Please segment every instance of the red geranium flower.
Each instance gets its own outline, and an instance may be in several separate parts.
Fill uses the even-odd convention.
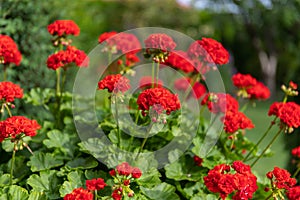
[[[254,126],[251,120],[248,118],[241,112],[235,111],[237,112],[228,111],[225,113],[225,117],[223,118],[224,124],[224,129],[226,133],[234,133],[240,129],[249,129],[254,128]]]
[[[7,102],[13,102],[15,98],[22,98],[23,96],[23,91],[20,87],[20,86],[15,84],[11,82],[0,82],[0,100]]]
[[[267,178],[272,179],[273,179],[273,183],[275,184],[276,188],[281,189],[285,189],[287,190],[296,184],[296,179],[289,177],[292,175],[286,170],[278,167],[274,167],[273,171],[271,171],[266,174]]]
[[[193,159],[196,165],[198,166],[202,166],[203,159],[196,155],[194,155]]]
[[[72,193],[68,194],[64,197],[64,200],[93,200],[93,194],[91,192],[80,187],[81,188],[77,188],[72,191]]]
[[[131,174],[133,178],[140,178],[142,176],[142,172],[139,168],[135,167],[133,168],[132,169]]]
[[[152,86],[157,87],[162,87],[163,85],[163,81],[159,79],[157,81],[155,77],[153,81],[151,76],[145,76],[141,78],[139,82],[139,87],[142,88],[151,88]]]
[[[300,127],[300,106],[297,104],[293,102],[281,103],[283,102],[274,102],[270,107],[268,114],[269,116],[274,115],[280,118],[281,122],[291,129]]]
[[[120,164],[116,167],[116,171],[117,171],[119,175],[128,176],[132,173],[132,167],[128,164],[130,163],[124,162]]]
[[[203,38],[200,40],[198,40],[191,44],[191,45],[188,50],[188,55],[192,57],[199,57],[205,61],[205,62],[219,64],[221,65],[229,62],[229,54],[227,50],[222,46],[222,44],[215,40],[210,38]]]
[[[16,44],[11,37],[10,37],[6,35],[1,35],[0,33],[0,64],[4,64],[15,63],[15,65],[19,66],[22,58],[22,57],[21,53],[20,53]]]
[[[196,82],[193,87],[192,90],[193,88],[193,97],[197,99],[201,98],[207,91],[205,85],[202,84],[198,82]]]
[[[130,88],[129,81],[130,80],[125,77],[124,78],[121,74],[118,74],[114,75],[109,75],[105,77],[105,78],[98,82],[98,89],[100,90],[104,89],[108,89],[108,92],[115,92],[113,93],[121,92],[125,92]]]
[[[101,178],[97,178],[97,179],[86,180],[86,186],[88,190],[99,190],[103,189],[106,185],[107,184],[103,181],[105,180]]]
[[[145,43],[145,45],[148,50],[153,49],[158,49],[165,52],[168,51],[170,52],[171,51],[175,49],[176,45],[176,44],[170,36],[166,34],[162,33],[156,33],[148,36],[148,38],[144,41]]]
[[[238,73],[232,76],[232,78],[233,83],[236,87],[241,88],[247,88],[255,86],[257,84],[257,80],[254,78],[249,74],[244,74]]]
[[[116,31],[112,31],[110,32],[106,32],[101,34],[98,39],[98,42],[101,43],[104,41],[105,41],[109,38],[117,34],[117,32]]]
[[[291,154],[292,152],[292,155],[298,158],[300,158],[300,146],[297,147],[292,149]]]
[[[269,98],[270,96],[270,92],[269,88],[264,85],[264,84],[260,82],[259,81],[256,85],[250,88],[249,88],[246,90],[248,94],[250,99],[259,99],[264,100]]]
[[[62,50],[56,53],[49,56],[47,60],[47,64],[48,68],[55,70],[61,67],[64,67],[69,64],[74,63],[79,67],[87,67],[88,65],[88,60],[84,60],[88,58],[86,54],[82,51],[73,46],[68,46],[66,50]]]
[[[298,89],[298,85],[292,81],[291,82],[290,80],[289,85],[293,90],[297,90]]]
[[[166,65],[170,65],[175,68],[178,69],[179,69],[187,73],[193,72],[194,71],[194,67],[192,61],[190,61],[188,57],[186,52],[180,51],[173,51],[169,54],[168,58],[165,63]]]
[[[191,82],[191,79],[187,77],[182,77],[184,78],[180,78],[176,80],[175,80],[174,84],[174,88],[178,90],[183,90],[183,91],[187,90]]]
[[[286,194],[289,200],[299,200],[300,198],[300,186],[294,186],[296,187],[292,187],[287,190]]]
[[[238,96],[241,96],[245,98],[255,99],[259,99],[264,100],[269,98],[270,96],[270,91],[263,83],[258,81],[249,74],[242,74],[238,73],[234,75],[233,74],[232,80],[234,85],[238,88],[239,88]]]
[[[219,93],[208,93],[204,98],[201,103],[201,105],[207,105],[208,109],[213,113],[217,113],[221,112],[224,113],[228,111],[237,112],[239,105],[237,100],[229,94]]]
[[[175,49],[176,45],[176,44],[171,37],[166,34],[162,33],[155,33],[155,34],[148,35],[150,36],[144,41],[146,48],[146,52],[145,56],[148,57],[152,57],[152,59],[156,62],[164,63],[168,58],[170,52]]]
[[[145,117],[146,113],[145,111],[149,111],[150,107],[154,107],[152,108],[158,113],[156,114],[161,114],[161,113],[164,109],[168,115],[173,111],[180,109],[180,103],[178,98],[177,95],[172,94],[170,91],[164,88],[151,88],[146,90],[145,90],[138,96],[137,103],[139,107],[140,110],[142,110],[142,113]]]
[[[25,117],[21,116],[15,116],[8,118],[5,120],[0,122],[0,142],[1,142],[6,138],[14,138],[18,135],[23,133],[27,136],[33,137],[34,136],[37,134],[37,130],[41,128],[41,127],[37,122],[36,120],[31,120]]]
[[[67,35],[74,35],[76,36],[80,34],[80,30],[78,26],[74,21],[70,20],[56,20],[56,21],[49,25],[48,26],[48,32],[52,35],[56,35],[60,36]]]
[[[141,45],[137,37],[133,34],[123,32],[119,33],[113,32],[108,32],[110,33],[105,33],[99,36],[99,40],[98,38],[99,43],[106,41],[106,42],[109,47],[114,49],[114,47],[116,51],[112,53],[117,53],[115,52],[120,51],[122,53],[136,53],[141,50]]]
[[[219,193],[221,198],[224,199],[231,193],[235,192],[233,199],[236,200],[244,199],[246,200],[252,198],[253,194],[258,188],[257,183],[256,184],[257,178],[252,173],[250,167],[240,161],[234,161],[231,167],[236,173],[230,173],[230,166],[225,164],[218,165],[208,172],[208,175],[204,179],[204,183],[208,189],[212,192]]]
[[[121,200],[122,198],[122,188],[117,188],[119,189],[115,189],[112,194],[112,198],[115,200]]]

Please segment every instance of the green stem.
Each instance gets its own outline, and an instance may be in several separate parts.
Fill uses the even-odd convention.
[[[279,130],[270,142],[259,156],[251,165],[252,168],[257,162],[264,154],[271,146],[280,134],[283,129],[282,128],[280,129]]]
[[[16,143],[15,141],[14,146],[12,157],[11,163],[10,176],[10,185],[13,185],[13,173],[15,160],[15,156],[17,147],[17,141]]]
[[[255,146],[251,148],[251,149],[247,155],[243,160],[245,162],[247,159],[258,146],[260,144],[270,131],[273,126],[274,125],[277,118],[276,116],[275,119],[272,121],[271,122],[268,128],[263,135],[255,145]]]
[[[117,127],[117,136],[118,142],[117,146],[120,147],[121,135],[120,137],[121,132],[120,134],[119,120],[118,118],[119,118],[118,106],[117,99],[117,95],[114,95],[113,98],[114,98],[115,108],[116,119]]]
[[[7,104],[5,103],[4,102],[4,107],[5,107],[8,113],[9,117],[12,117],[12,114]]]
[[[247,108],[249,104],[249,101],[247,101],[240,110],[240,112],[244,112]]]
[[[273,195],[273,193],[272,193],[264,200],[269,200]]]
[[[3,81],[6,81],[7,79],[7,66],[8,68],[7,64],[4,64],[4,67],[3,70],[4,68],[3,73]]]
[[[152,80],[152,85],[151,83],[153,89],[155,86],[155,63],[156,62],[152,61],[152,74],[151,72]]]
[[[136,161],[137,159],[139,156],[139,155],[143,149],[144,148],[144,144],[145,145],[149,135],[154,123],[151,123],[146,134],[145,138],[143,140],[137,155],[135,159]]]
[[[60,76],[61,72],[60,74],[61,68],[58,68],[56,71],[56,96],[57,96],[62,93],[59,91],[61,90],[60,86],[60,82],[61,74]]]
[[[199,78],[198,74],[196,75],[192,77],[191,76],[190,88],[189,86],[184,94],[184,96],[183,101],[187,101],[185,100],[187,99],[189,95],[192,90],[194,84],[198,81],[198,76]]]
[[[294,174],[291,176],[294,178],[297,176],[300,171],[300,167],[298,167]]]
[[[161,63],[157,62],[156,71],[156,87],[158,87],[159,77],[159,68],[160,64]]]
[[[97,190],[95,190],[95,195],[94,193],[95,197],[94,195],[95,200],[97,200]]]
[[[64,69],[63,71],[62,80],[61,87],[60,96],[62,96],[62,94],[65,90],[65,86],[66,76],[67,69]]]

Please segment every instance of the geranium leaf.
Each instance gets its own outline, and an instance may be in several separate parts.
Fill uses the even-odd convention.
[[[155,200],[159,199],[170,200],[178,200],[180,199],[178,195],[175,192],[175,187],[169,184],[166,183],[162,183],[152,188],[147,188],[140,186],[142,187],[140,187],[143,194],[144,194],[151,199]]]
[[[31,167],[31,171],[34,172],[45,170],[60,166],[64,164],[64,162],[63,161],[56,158],[50,153],[46,153],[40,152],[30,157],[30,161],[26,164]]]

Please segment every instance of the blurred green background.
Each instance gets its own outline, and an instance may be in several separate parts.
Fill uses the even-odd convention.
[[[266,84],[272,90],[272,100],[265,102],[258,102],[256,108],[248,108],[247,113],[256,125],[255,129],[247,132],[247,137],[256,142],[269,124],[270,119],[267,115],[268,108],[272,101],[281,99],[282,95],[279,90],[281,85],[291,80],[300,84],[300,36],[299,32],[300,26],[300,0],[253,0],[249,1],[237,0],[150,0],[129,0],[109,1],[89,0],[85,1],[77,0],[62,1],[58,0],[47,1],[33,0],[0,0],[0,33],[10,35],[17,43],[23,55],[22,65],[9,71],[9,78],[22,85],[25,90],[35,87],[54,87],[55,81],[55,73],[47,68],[45,64],[47,58],[54,50],[51,44],[51,37],[47,31],[47,25],[58,19],[73,19],[81,29],[80,36],[76,37],[73,44],[87,53],[98,44],[97,39],[100,34],[107,31],[121,31],[141,27],[163,27],[179,31],[195,39],[203,37],[211,37],[221,42],[231,54],[231,60],[229,64],[220,68],[228,93],[232,93],[233,89],[230,78],[235,72],[249,73]],[[290,149],[300,144],[299,130],[290,135],[283,135],[273,147],[275,156],[261,160],[255,169],[260,173],[264,173],[275,165],[288,168],[291,172],[295,168],[291,164]],[[76,73],[76,69],[68,71],[70,77],[67,87],[71,90]],[[299,102],[299,98],[294,99]]]

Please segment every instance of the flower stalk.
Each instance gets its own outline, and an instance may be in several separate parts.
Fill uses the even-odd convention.
[[[253,167],[258,161],[259,160],[260,160],[265,153],[271,146],[280,134],[282,132],[283,128],[280,128],[279,130],[270,142],[259,156],[250,166]]]

